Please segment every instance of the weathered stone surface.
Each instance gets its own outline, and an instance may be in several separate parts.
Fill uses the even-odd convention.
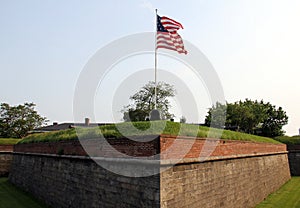
[[[174,208],[191,207],[198,207],[207,208],[211,207],[242,208],[253,207],[285,183],[290,178],[288,161],[287,160],[287,154],[277,154],[255,157],[248,157],[237,159],[218,160],[214,161],[191,164],[180,164],[172,167],[160,175],[161,207],[170,207]]]
[[[291,175],[296,176],[300,176],[300,150],[297,150],[293,151],[289,151],[288,158],[289,156],[289,163],[290,167]]]
[[[291,175],[296,176],[300,176],[300,145],[287,145],[287,148],[289,152],[288,156],[289,160],[290,169]]]
[[[149,177],[137,178],[133,178],[117,175],[106,170],[89,159],[67,158],[59,156],[46,156],[19,154],[15,154],[11,170],[10,181],[16,185],[33,194],[53,207],[158,207],[201,207],[205,208],[210,207],[239,207],[248,208],[253,207],[268,195],[276,190],[290,178],[287,154],[277,154],[261,156],[219,160],[195,163],[185,163],[176,165],[163,172],[159,175]],[[121,168],[132,168],[130,164],[118,166]]]
[[[49,205],[56,208],[75,207],[81,208],[116,207],[159,207],[159,194],[160,190],[159,179],[159,175],[148,177],[127,177],[115,174],[105,169],[98,165],[92,160],[87,158],[83,159],[77,158],[57,156],[44,156],[20,154],[15,154],[9,179],[12,183],[33,194],[40,199],[44,201]],[[133,169],[132,164],[114,164],[120,168],[126,168]],[[144,166],[140,165],[139,168],[159,168],[159,166]]]
[[[9,152],[0,152],[0,177],[7,176],[8,176],[11,164],[13,157],[13,155]]]

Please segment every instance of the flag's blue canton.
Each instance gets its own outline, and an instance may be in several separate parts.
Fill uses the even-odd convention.
[[[160,32],[168,32],[164,27],[161,22],[161,18],[158,14],[157,16],[157,31]]]

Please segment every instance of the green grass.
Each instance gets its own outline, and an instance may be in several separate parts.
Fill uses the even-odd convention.
[[[293,137],[285,136],[277,136],[279,137],[275,137],[274,139],[280,142],[287,144],[300,144],[300,136],[291,136]]]
[[[9,138],[0,138],[0,145],[10,145],[18,143],[21,139]]]
[[[48,207],[41,202],[33,198],[30,194],[26,193],[14,186],[10,183],[9,182],[7,178],[0,178],[0,208],[44,208]]]
[[[189,124],[182,124],[174,122],[166,121],[168,122],[159,121],[154,122],[136,122],[132,123],[128,122],[121,123],[92,128],[83,128],[71,129],[60,131],[30,135],[19,142],[19,143],[23,143],[46,142],[50,141],[71,140],[78,139],[78,134],[80,139],[91,138],[105,137],[106,138],[119,138],[136,135],[136,136],[147,135],[155,135],[164,134],[173,135],[190,136],[194,137],[195,136],[203,138],[207,137],[214,138],[219,138],[220,134],[222,139],[240,140],[247,141],[261,142],[274,143],[278,144],[279,142],[269,138],[225,130],[222,132],[218,129]]]
[[[266,200],[265,200],[257,206],[255,207],[258,208],[300,208],[300,177],[291,177],[293,178],[289,181],[277,191],[274,193],[268,196]]]

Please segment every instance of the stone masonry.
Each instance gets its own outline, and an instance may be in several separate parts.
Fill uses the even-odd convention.
[[[288,149],[289,153],[288,153],[290,169],[291,173],[291,175],[296,176],[300,176],[300,145],[288,145]]]
[[[90,208],[109,207],[113,208],[118,207],[130,208],[151,207],[159,207],[160,201],[160,186],[159,175],[155,175],[150,177],[127,177],[115,174],[103,168],[87,157],[39,155],[23,154],[15,154],[9,179],[12,183],[37,197],[53,208]],[[142,169],[146,171],[152,171],[160,167],[157,165],[140,165],[123,161],[109,164],[121,169],[135,170],[135,168]]]
[[[161,207],[184,208],[216,208],[220,207],[233,208],[249,208],[254,207],[271,193],[275,191],[290,179],[289,168],[287,158],[287,154],[265,155],[232,159],[216,160],[200,163],[193,163],[192,161],[175,165],[164,172],[160,175]]]
[[[7,176],[8,176],[11,164],[13,157],[12,153],[13,149],[13,145],[0,145],[0,177]]]
[[[11,152],[0,152],[0,177],[8,176],[12,160],[13,160],[13,156]]]

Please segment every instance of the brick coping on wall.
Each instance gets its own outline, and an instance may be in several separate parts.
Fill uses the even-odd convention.
[[[166,166],[184,164],[199,163],[203,163],[217,161],[231,160],[238,159],[249,158],[275,155],[286,154],[289,152],[287,151],[283,151],[281,152],[271,152],[267,153],[251,154],[238,155],[226,156],[215,156],[204,158],[206,159],[200,158],[184,158],[180,160],[175,160],[169,159],[161,160],[133,159],[135,158],[130,159],[124,158],[118,158],[96,157],[83,156],[65,155],[58,155],[52,154],[34,153],[14,152],[10,152],[11,154],[18,155],[23,155],[34,156],[47,157],[56,158],[67,159],[88,160],[101,161],[115,163],[124,163],[150,165],[157,165]]]
[[[0,152],[13,152],[14,146],[15,145],[7,144],[2,144],[4,145],[0,145]]]
[[[186,159],[203,158],[218,158],[232,157],[246,155],[258,155],[268,153],[266,154],[277,152],[285,152],[287,149],[285,144],[277,144],[235,140],[227,140],[208,138],[198,138],[179,136],[162,135],[150,141],[142,142],[135,141],[128,139],[108,139],[106,143],[105,140],[93,139],[78,141],[80,140],[69,140],[53,142],[38,143],[18,144],[14,146],[14,152],[62,155],[89,156],[108,158],[126,158],[133,159],[137,157],[141,159],[154,160],[159,159],[167,161],[173,159],[177,161],[182,158]],[[85,148],[89,148],[89,155],[86,153]],[[182,153],[182,149],[186,148],[186,152]],[[146,139],[144,135],[140,140]],[[209,145],[208,149],[205,148]]]

